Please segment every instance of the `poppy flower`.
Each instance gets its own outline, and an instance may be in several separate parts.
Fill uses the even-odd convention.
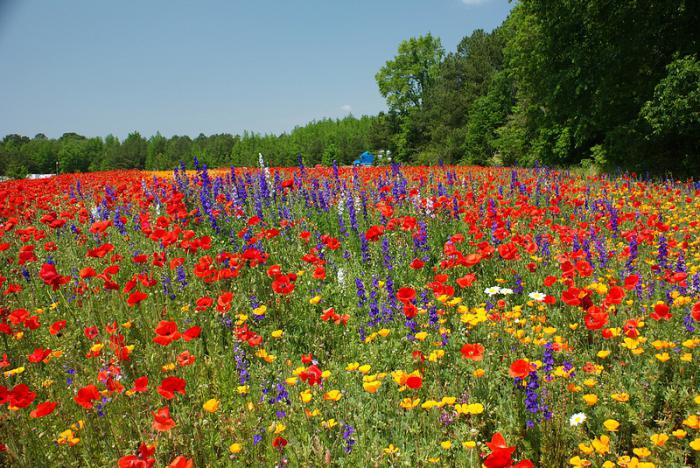
[[[472,273],[471,273],[456,279],[455,281],[460,288],[465,288],[471,286],[476,280],[476,275]]]
[[[668,305],[663,303],[657,303],[654,307],[654,311],[649,316],[656,321],[663,320],[669,320],[672,318],[672,314],[670,313],[670,309]]]
[[[168,466],[168,468],[193,468],[194,464],[193,459],[188,459],[182,455],[178,455]]]
[[[36,409],[30,412],[30,417],[37,418],[44,417],[52,413],[55,409],[58,403],[48,401],[50,402],[44,402],[37,405]]]
[[[397,299],[404,303],[407,303],[415,299],[416,295],[416,291],[412,288],[408,287],[401,287],[396,294]]]
[[[372,226],[365,232],[365,236],[366,240],[372,242],[376,241],[381,237],[384,232],[384,227],[375,225],[373,226]]]
[[[422,383],[423,381],[421,377],[416,375],[410,375],[406,380],[406,384],[409,388],[414,389],[419,389],[422,387]]]
[[[182,333],[182,337],[185,342],[188,342],[194,339],[199,337],[201,332],[201,328],[198,326],[193,326]]]
[[[148,376],[143,376],[134,380],[134,384],[133,391],[136,392],[145,392],[147,391],[148,381]]]
[[[170,430],[177,425],[170,415],[170,411],[168,407],[163,407],[152,413],[153,417],[153,421],[152,426],[156,431],[162,432],[166,432]]]
[[[66,326],[67,322],[66,320],[59,320],[51,325],[49,329],[49,333],[52,335],[56,335]]]
[[[170,321],[160,321],[155,329],[156,337],[152,341],[162,346],[166,346],[174,341],[179,340],[181,336],[177,328],[177,323]]]
[[[128,305],[132,307],[138,304],[147,298],[148,298],[148,294],[146,293],[141,292],[137,290],[137,291],[132,292],[129,296],[127,302]]]
[[[524,379],[535,369],[535,365],[523,359],[518,359],[511,364],[509,372],[509,375],[514,378],[519,378]]]
[[[283,438],[278,436],[272,442],[272,446],[279,449],[280,450],[284,448],[288,443],[287,440]]]
[[[9,403],[9,408],[24,408],[30,405],[34,401],[36,397],[36,393],[30,390],[30,388],[25,384],[18,384],[11,390],[7,394],[6,398]]]
[[[460,351],[464,358],[469,360],[480,361],[483,359],[483,354],[485,349],[482,345],[477,343],[473,344],[466,343],[462,347]]]
[[[101,397],[100,393],[95,385],[91,384],[80,389],[74,399],[75,402],[87,409],[91,409],[94,405],[93,402],[99,400]]]
[[[175,393],[178,393],[182,395],[185,395],[186,380],[178,377],[172,376],[166,378],[162,380],[160,385],[157,389],[158,393],[162,396],[167,399],[171,399],[175,397]]]

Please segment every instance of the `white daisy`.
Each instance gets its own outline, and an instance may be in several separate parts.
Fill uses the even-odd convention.
[[[540,302],[544,301],[546,295],[540,292],[535,291],[528,294],[529,297],[534,300]]]
[[[486,288],[484,291],[487,295],[492,296],[493,296],[500,293],[501,292],[501,288],[498,286],[491,286],[493,287]]]
[[[569,422],[570,426],[577,426],[581,424],[586,421],[587,417],[584,413],[575,413],[570,417]]]

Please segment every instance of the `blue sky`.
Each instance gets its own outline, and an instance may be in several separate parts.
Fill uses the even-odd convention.
[[[136,129],[147,137],[159,130],[163,135],[253,131],[278,133],[318,118],[370,114],[386,109],[373,77],[385,61],[393,57],[401,40],[429,32],[441,38],[446,49],[453,51],[460,39],[478,27],[489,31],[501,23],[513,5],[506,0],[258,0],[240,1],[122,0],[113,2],[89,0],[0,0],[0,134],[17,133],[32,136],[40,131],[54,138],[69,130],[89,136],[104,136],[111,133],[121,137]]]

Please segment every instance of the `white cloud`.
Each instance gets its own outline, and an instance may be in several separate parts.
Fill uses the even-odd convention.
[[[485,3],[490,0],[462,0],[462,3],[469,6],[477,5]]]
[[[353,110],[352,109],[351,105],[347,104],[343,105],[339,108],[344,112],[349,113]]]

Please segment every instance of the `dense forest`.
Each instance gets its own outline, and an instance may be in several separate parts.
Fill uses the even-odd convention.
[[[639,1],[635,0],[528,0],[517,3],[502,25],[489,33],[478,29],[461,41],[454,52],[446,52],[439,39],[429,34],[401,42],[396,55],[375,74],[379,90],[386,99],[388,111],[375,116],[315,121],[280,135],[250,133],[168,137],[157,134],[147,139],[135,131],[122,141],[112,135],[103,138],[67,133],[57,139],[8,135],[0,143],[0,173],[15,177],[30,173],[72,172],[125,168],[170,169],[182,160],[191,167],[194,155],[209,166],[254,166],[261,152],[269,165],[294,165],[300,153],[305,164],[349,164],[364,150],[389,149],[399,162],[430,164],[439,162],[490,165],[516,165],[591,166],[605,170],[622,169],[681,175],[700,175],[700,2],[694,0]]]

